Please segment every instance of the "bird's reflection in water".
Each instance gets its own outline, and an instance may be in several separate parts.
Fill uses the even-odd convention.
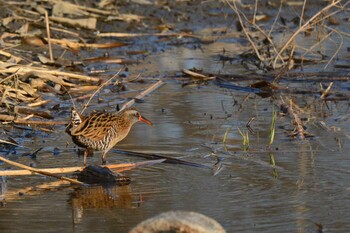
[[[87,188],[82,188],[80,187],[75,189],[71,196],[70,202],[72,206],[73,215],[72,215],[74,224],[80,223],[82,221],[84,212],[85,209],[102,208],[133,208],[137,207],[133,199],[132,191],[130,185],[121,186],[113,185],[106,186],[95,186]]]

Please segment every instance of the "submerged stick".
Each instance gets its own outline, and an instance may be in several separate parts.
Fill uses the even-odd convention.
[[[183,69],[182,71],[183,73],[188,75],[192,77],[192,78],[199,79],[204,81],[213,80],[217,78],[214,76],[207,76],[200,73],[197,73],[193,71],[187,69]]]
[[[120,172],[133,169],[134,168],[144,166],[148,166],[164,162],[166,160],[164,159],[157,159],[155,160],[138,162],[134,163],[118,164],[111,164],[103,166],[108,168],[116,172]],[[63,167],[61,168],[52,168],[40,169],[40,171],[44,172],[48,172],[52,174],[63,174],[77,172],[81,171],[86,167]],[[0,176],[19,176],[30,175],[34,175],[35,173],[34,171],[26,170],[2,170],[4,171],[0,171]]]
[[[98,33],[97,36],[100,37],[130,37],[147,37],[152,36],[171,37],[184,37],[197,38],[197,39],[201,37],[199,36],[187,33],[121,33],[113,32],[109,32],[107,33]]]
[[[187,161],[162,155],[154,154],[152,152],[152,154],[137,152],[114,149],[115,152],[118,153],[127,155],[140,157],[150,159],[165,159],[164,163],[178,164],[201,168],[212,169],[212,167],[210,166],[205,165]]]
[[[62,176],[57,175],[49,172],[27,166],[13,161],[11,161],[0,156],[0,160],[8,164],[25,169],[29,171],[33,172],[47,176],[53,177],[58,179],[67,181],[71,183],[72,184],[80,185],[81,186],[85,185],[84,183],[74,179],[69,178]]]
[[[327,95],[328,95],[333,84],[333,82],[331,82],[325,91],[324,90],[320,98],[321,99],[325,99]]]

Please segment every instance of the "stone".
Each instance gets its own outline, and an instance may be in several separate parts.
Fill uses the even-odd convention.
[[[194,212],[180,211],[169,211],[171,212],[166,212],[146,220],[140,223],[128,233],[226,233],[225,229],[215,220],[199,213]]]

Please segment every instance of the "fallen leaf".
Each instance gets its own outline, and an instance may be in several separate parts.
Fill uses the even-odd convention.
[[[24,44],[37,46],[41,47],[45,47],[47,43],[43,38],[36,36],[28,36],[30,37],[25,37],[22,39],[22,43]]]

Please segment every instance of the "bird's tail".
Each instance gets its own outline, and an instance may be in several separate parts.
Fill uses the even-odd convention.
[[[72,127],[75,127],[82,123],[82,117],[76,109],[74,106],[71,111],[71,123]]]
[[[65,131],[70,135],[71,135],[71,130],[75,128],[80,124],[81,124],[83,119],[82,118],[82,117],[78,111],[77,111],[75,107],[72,107],[71,112],[71,118],[69,124],[67,126]]]

